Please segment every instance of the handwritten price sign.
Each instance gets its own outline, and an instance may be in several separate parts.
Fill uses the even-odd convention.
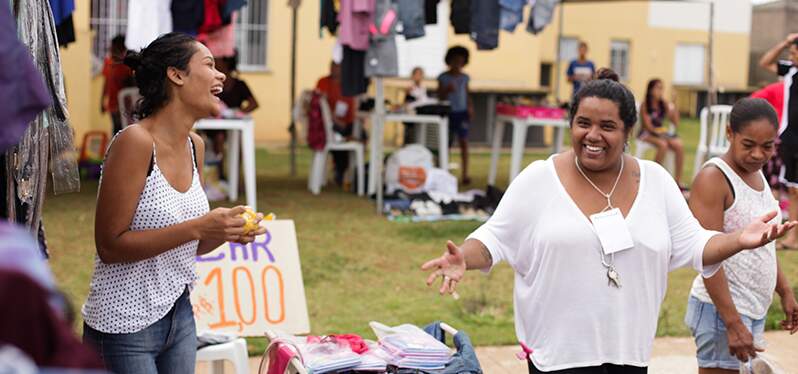
[[[310,331],[294,224],[291,220],[262,221],[261,225],[267,228],[267,232],[248,245],[227,243],[208,254],[197,257],[197,270],[199,278],[192,293],[191,298],[198,330],[211,330],[234,333],[244,336],[263,336],[264,330],[275,328],[288,333],[303,334]]]

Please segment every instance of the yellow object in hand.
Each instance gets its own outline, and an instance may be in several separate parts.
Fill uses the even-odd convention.
[[[667,134],[668,130],[669,130],[667,127],[663,126],[659,127],[656,127],[655,130],[656,133],[662,135]]]
[[[257,231],[259,226],[257,222],[257,214],[251,208],[247,208],[245,212],[240,215],[245,220],[244,231],[244,235],[247,235],[256,231]]]

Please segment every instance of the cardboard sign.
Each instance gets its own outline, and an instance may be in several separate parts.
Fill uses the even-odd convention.
[[[199,277],[191,294],[191,299],[198,331],[210,330],[237,334],[243,336],[263,336],[265,329],[274,329],[293,334],[307,334],[310,329],[294,224],[292,220],[261,221],[261,225],[267,228],[267,232],[248,245],[226,243],[209,254],[197,257],[197,272]]]

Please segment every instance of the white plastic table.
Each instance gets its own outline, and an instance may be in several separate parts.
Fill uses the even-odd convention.
[[[526,142],[527,128],[531,126],[552,126],[556,128],[556,132],[554,146],[554,153],[558,153],[561,151],[565,129],[569,128],[569,122],[565,119],[549,119],[529,117],[518,117],[503,115],[497,115],[492,140],[491,160],[488,181],[489,185],[495,185],[498,160],[500,151],[500,148],[504,133],[504,127],[506,123],[511,123],[513,127],[512,148],[509,181],[510,183],[519,173]]]
[[[448,116],[431,115],[390,113],[385,115],[382,121],[372,119],[373,129],[369,140],[370,144],[370,157],[369,170],[368,193],[370,195],[376,192],[376,176],[378,163],[382,162],[383,146],[382,148],[383,128],[379,125],[387,122],[408,123],[414,123],[422,125],[416,127],[416,142],[422,144],[426,144],[426,126],[431,125],[437,125],[439,130],[438,138],[439,166],[441,169],[448,170],[449,143],[448,136]]]
[[[229,153],[227,159],[227,168],[229,188],[229,200],[234,201],[238,199],[239,163],[239,151],[243,154],[244,181],[245,185],[246,203],[257,212],[256,174],[254,132],[254,122],[250,117],[241,119],[202,119],[195,124],[194,129],[199,130],[224,130],[228,132],[227,140]]]

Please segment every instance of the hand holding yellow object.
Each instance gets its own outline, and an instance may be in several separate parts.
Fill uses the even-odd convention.
[[[247,207],[244,213],[240,215],[245,221],[244,228],[244,235],[248,235],[252,233],[257,231],[259,227],[259,222],[262,220],[266,220],[270,221],[276,219],[275,213],[269,213],[265,218],[261,213],[257,213],[253,210],[251,208]]]

